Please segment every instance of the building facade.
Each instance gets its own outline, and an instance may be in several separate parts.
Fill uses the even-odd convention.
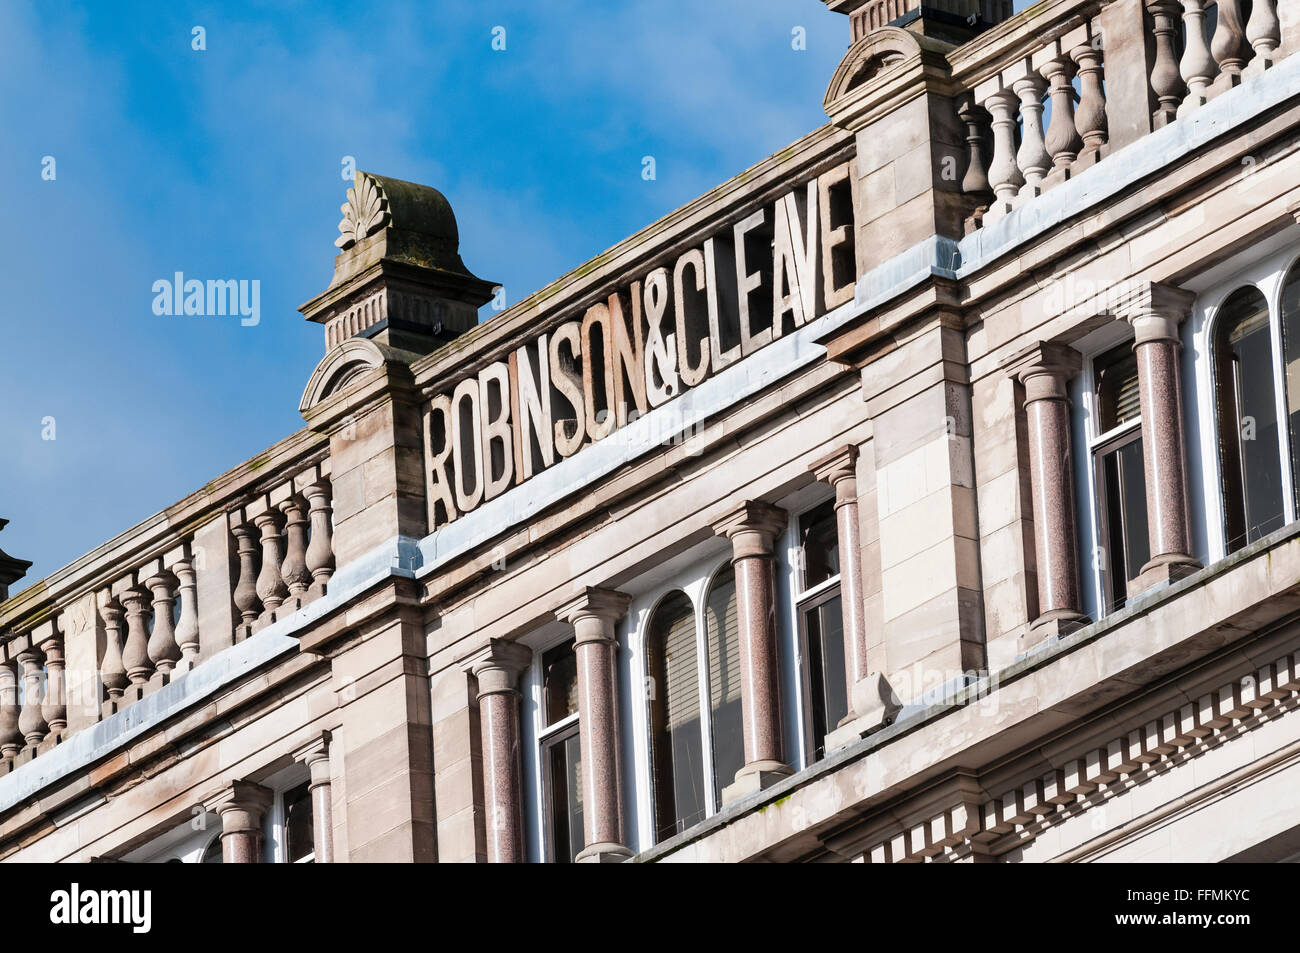
[[[828,82],[826,125],[482,324],[476,317],[494,291],[460,259],[455,215],[435,189],[362,172],[347,194],[332,284],[300,310],[324,329],[326,350],[301,399],[304,429],[0,605],[0,857],[21,861],[335,862],[1285,860],[1300,856],[1300,85],[1300,7],[1292,0],[1048,0],[1014,16],[1007,0],[824,0],[847,18],[851,44]],[[0,552],[0,585],[12,586],[27,565]]]

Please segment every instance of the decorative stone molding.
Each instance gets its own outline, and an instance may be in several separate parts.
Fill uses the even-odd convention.
[[[1088,810],[1176,764],[1194,758],[1227,740],[1252,730],[1285,713],[1295,711],[1300,691],[1300,652],[1290,652],[1159,715],[1133,724],[1103,743],[1093,744],[1058,762],[1047,772],[992,797],[972,779],[954,786],[926,811],[910,803],[851,830],[821,838],[828,848],[848,858],[872,863],[964,859],[972,855],[997,856],[1034,839],[1054,824]]]
[[[340,249],[330,287],[300,308],[306,319],[325,325],[327,351],[361,335],[411,353],[411,360],[477,325],[477,309],[492,298],[493,286],[471,274],[460,258],[458,229],[452,209],[443,194],[429,187],[358,171],[345,203],[336,244]]]
[[[345,251],[386,226],[391,219],[387,200],[377,177],[363,172],[357,172],[354,178],[354,186],[347,190],[347,201],[340,207],[344,217],[337,226],[341,234],[334,244]]]

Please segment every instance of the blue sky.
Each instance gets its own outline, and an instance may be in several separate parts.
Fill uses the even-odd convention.
[[[296,409],[304,384],[323,351],[323,333],[295,310],[330,282],[346,154],[367,170],[433,185],[448,195],[460,223],[463,259],[482,278],[502,283],[512,302],[825,122],[821,96],[848,40],[848,22],[813,0],[660,0],[639,4],[471,0],[413,3],[71,3],[7,1],[0,5],[0,122],[10,221],[0,245],[0,515],[13,521],[0,537],[0,549],[36,562],[21,589],[185,495],[303,425]],[[199,278],[259,279],[262,323],[245,328],[234,318],[156,316],[151,284],[178,271]],[[640,177],[644,155],[657,158],[657,180]],[[190,49],[195,25],[206,28],[206,51]],[[491,49],[494,26],[506,27],[506,51]],[[807,50],[791,49],[793,27],[806,28]],[[41,179],[44,156],[54,156],[56,179]]]

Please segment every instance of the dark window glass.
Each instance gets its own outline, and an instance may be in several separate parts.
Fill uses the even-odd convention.
[[[809,709],[806,721],[808,734],[807,749],[811,754],[811,760],[818,760],[824,755],[825,735],[835,729],[848,713],[847,683],[846,679],[841,598],[838,587],[800,608],[804,660],[804,687]]]
[[[800,540],[804,568],[803,588],[810,589],[839,574],[838,530],[833,500],[829,501],[800,517]]]
[[[709,590],[706,602],[706,637],[708,653],[712,743],[716,803],[721,803],[721,789],[731,784],[744,762],[741,693],[740,644],[734,571],[729,565],[716,575]]]
[[[1230,553],[1282,526],[1285,521],[1268,306],[1262,294],[1254,288],[1243,288],[1231,295],[1225,303],[1216,322],[1213,348],[1218,436],[1224,503],[1225,542]]]
[[[1125,422],[1140,417],[1140,402],[1136,356],[1133,351],[1131,343],[1126,343],[1101,355],[1094,363],[1100,421],[1099,433],[1106,433]]]
[[[216,863],[217,864],[223,863],[223,858],[221,840],[219,835],[209,843],[201,859],[201,863],[206,864]]]
[[[310,789],[306,782],[284,794],[287,857],[290,863],[294,863],[312,854],[314,850],[313,816]]]
[[[1099,500],[1098,513],[1103,551],[1101,555],[1108,611],[1114,611],[1126,603],[1128,583],[1137,576],[1150,558],[1141,432],[1135,431],[1101,448],[1096,453]]]
[[[1291,459],[1291,479],[1295,482],[1297,497],[1300,498],[1300,262],[1288,274],[1284,283],[1281,304],[1281,320],[1286,398]]]
[[[554,724],[578,712],[577,691],[577,665],[573,642],[569,641],[544,653],[542,661],[545,707],[546,725]]]
[[[694,607],[686,595],[675,591],[657,607],[649,628],[648,648],[652,762],[654,767],[654,795],[657,839],[663,840],[703,819],[706,812],[704,788],[702,739],[700,723],[699,670]]]
[[[582,849],[584,838],[581,792],[581,761],[578,729],[575,725],[542,742],[542,759],[545,772],[546,814],[548,850],[548,860],[558,863],[572,863]]]

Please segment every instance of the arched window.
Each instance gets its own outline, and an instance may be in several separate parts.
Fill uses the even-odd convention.
[[[1285,387],[1287,406],[1292,479],[1297,491],[1296,497],[1300,500],[1300,261],[1291,268],[1284,282],[1281,299],[1281,324]]]
[[[652,759],[654,774],[655,825],[657,839],[662,840],[701,821],[706,814],[699,690],[699,670],[694,607],[687,595],[678,591],[667,596],[655,610],[649,626],[648,659]]]
[[[1213,339],[1214,384],[1226,551],[1230,553],[1281,527],[1285,521],[1273,356],[1267,300],[1256,288],[1240,288],[1227,298],[1217,317]]]
[[[709,667],[711,730],[715,803],[721,804],[721,791],[734,780],[736,774],[744,764],[743,731],[741,700],[740,640],[734,570],[729,564],[715,576],[708,591],[705,612],[706,637]]]
[[[200,863],[207,864],[213,863],[218,864],[223,863],[223,853],[222,849],[221,836],[219,835],[211,840],[203,854]]]

